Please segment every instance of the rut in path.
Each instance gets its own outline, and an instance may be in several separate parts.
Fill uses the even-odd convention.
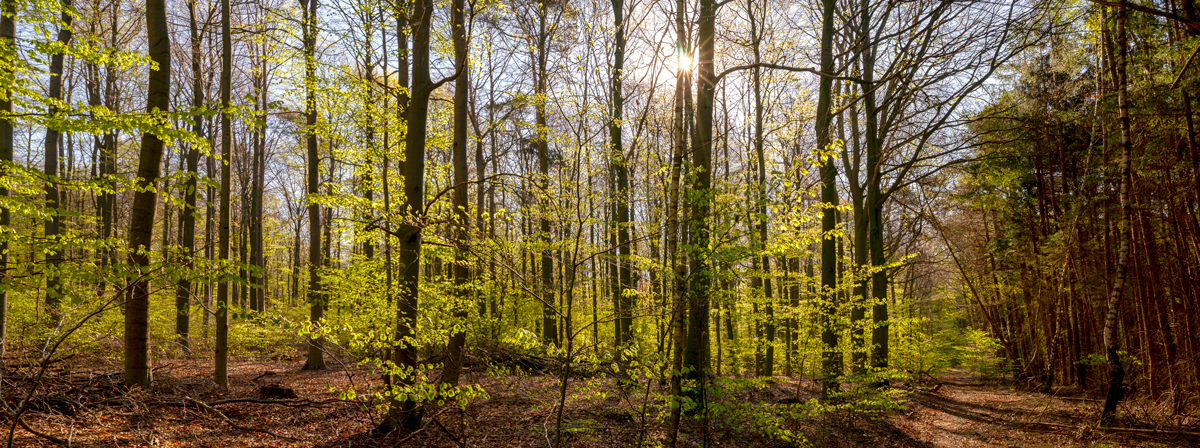
[[[915,392],[910,394],[909,412],[889,417],[889,421],[909,437],[931,447],[1089,447],[1120,446],[1157,447],[1200,446],[1200,440],[1190,440],[1182,436],[1137,434],[1102,431],[1094,428],[1098,417],[1100,400],[1086,397],[1063,397],[1023,390],[989,381],[961,371],[952,371],[940,377],[944,385],[932,392]]]

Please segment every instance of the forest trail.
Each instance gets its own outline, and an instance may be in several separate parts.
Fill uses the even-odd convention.
[[[942,385],[931,391],[915,391],[910,394],[908,411],[889,416],[886,420],[910,438],[925,446],[942,448],[977,447],[1157,447],[1200,446],[1200,440],[1174,435],[1104,431],[1096,428],[1100,400],[1095,398],[1058,396],[1020,389],[955,369],[941,376]]]

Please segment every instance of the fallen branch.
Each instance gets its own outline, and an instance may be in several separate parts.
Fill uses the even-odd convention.
[[[331,399],[319,401],[315,401],[307,399],[285,400],[272,400],[249,398],[243,398],[241,399],[233,399],[221,400],[205,403],[209,406],[217,406],[229,404],[243,403],[262,404],[279,405],[289,407],[319,406],[346,401],[339,399]],[[192,402],[190,398],[188,402],[165,401],[150,403],[151,406],[187,407]]]
[[[200,407],[218,415],[227,423],[232,427],[241,431],[262,433],[290,441],[299,441],[299,440],[291,437],[279,435],[267,430],[241,426],[236,424],[222,412],[201,401],[187,397],[186,399]]]
[[[50,434],[39,431],[34,429],[30,426],[22,419],[14,415],[7,410],[0,410],[5,417],[15,420],[23,429],[37,436],[48,440],[57,444],[67,444],[67,441]]]
[[[415,430],[405,437],[401,439],[394,444],[392,448],[397,448],[401,446],[404,446],[406,442],[413,438],[423,431],[428,425],[427,423],[422,425],[422,426]]]
[[[1114,427],[1099,426],[1090,428],[1097,430],[1111,432],[1122,432],[1157,435],[1168,435],[1194,437],[1200,438],[1200,432],[1177,430],[1164,430],[1137,428],[1128,428]],[[1078,430],[1078,426],[1067,425],[1041,422],[1033,422],[1033,424],[1065,429]]]
[[[231,399],[215,401],[207,404],[211,406],[215,406],[228,404],[239,403],[270,404],[280,405],[292,407],[298,407],[312,405],[321,405],[344,401],[339,399],[332,399],[320,401],[314,401],[306,399],[288,400],[271,400],[261,399],[245,398],[243,399]]]
[[[461,448],[467,448],[456,436],[446,429],[440,421],[435,417],[431,417],[431,420],[448,436]]]
[[[29,362],[14,364],[7,364],[3,366],[6,368],[10,368],[15,369],[36,367],[47,366],[73,358],[75,355],[73,354],[66,356],[41,362]]]
[[[1084,401],[1095,402],[1099,402],[1104,400],[1102,399],[1093,398],[1077,397],[1071,397],[1059,396],[1054,398],[1065,400]]]
[[[447,408],[443,408],[435,413],[427,419],[421,419],[425,420],[420,427],[410,433],[392,445],[392,448],[397,448],[405,445],[405,443],[416,436],[428,427],[428,420],[432,420],[436,422],[436,418],[442,414]],[[440,421],[437,426],[441,426]],[[442,429],[445,430],[444,426]]]

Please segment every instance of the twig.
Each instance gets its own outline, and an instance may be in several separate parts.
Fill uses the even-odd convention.
[[[201,401],[186,396],[187,400],[209,411],[218,415],[227,423],[234,428],[242,431],[263,433],[269,435],[279,438],[291,441],[299,441],[299,440],[291,437],[279,435],[267,430],[240,426],[235,423],[222,412]]]

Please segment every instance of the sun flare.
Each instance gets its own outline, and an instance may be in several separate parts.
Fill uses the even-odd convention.
[[[678,50],[676,56],[676,66],[686,72],[691,70],[693,66],[693,60],[690,54],[686,53],[682,50]]]

